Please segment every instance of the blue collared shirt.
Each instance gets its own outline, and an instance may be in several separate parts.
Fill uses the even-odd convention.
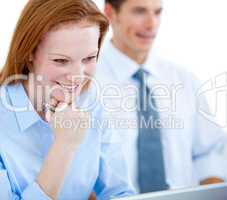
[[[213,118],[213,114],[210,110],[205,97],[200,83],[193,74],[176,65],[157,56],[152,50],[142,66],[148,73],[147,87],[151,88],[156,99],[156,103],[160,111],[159,113],[160,117],[162,137],[164,160],[165,164],[166,180],[171,189],[186,187],[190,187],[193,185],[198,185],[200,181],[210,177],[218,177],[227,180],[227,159],[225,158],[226,134],[218,123]],[[100,55],[97,67],[97,79],[103,87],[102,91],[108,98],[103,98],[104,108],[115,120],[119,120],[119,124],[122,122],[117,128],[124,143],[123,150],[126,158],[131,180],[134,186],[139,190],[138,183],[138,176],[137,141],[138,135],[136,102],[138,93],[137,93],[138,84],[133,78],[133,76],[141,66],[123,53],[114,46],[111,41],[107,41],[103,46],[102,52]]]
[[[42,190],[35,181],[39,173],[49,149],[54,140],[52,131],[47,122],[43,121],[31,105],[31,103],[27,96],[22,84],[15,84],[17,85],[1,86],[0,117],[0,199],[9,200],[9,199],[38,200],[45,200],[50,199]],[[84,140],[80,146],[74,158],[58,197],[61,200],[86,200],[92,191],[96,192],[98,199],[106,200],[112,197],[119,197],[131,195],[134,193],[128,182],[127,172],[125,166],[123,157],[121,151],[121,144],[116,133],[114,135],[112,130],[99,126],[95,126],[88,129]],[[98,105],[92,109],[92,117],[101,121],[101,111]],[[31,110],[21,111],[9,111],[11,106],[18,108],[22,108],[30,106]]]

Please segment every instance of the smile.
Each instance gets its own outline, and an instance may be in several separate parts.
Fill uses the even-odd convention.
[[[56,83],[59,85],[63,88],[70,92],[72,92],[76,90],[79,86],[81,84],[73,84],[75,85],[71,84],[71,85],[60,83]]]
[[[155,37],[155,35],[153,34],[149,34],[151,33],[147,34],[137,33],[136,35],[141,38],[147,39],[151,39]]]

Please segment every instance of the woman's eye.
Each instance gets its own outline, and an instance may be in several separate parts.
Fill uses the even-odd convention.
[[[90,62],[97,59],[97,56],[93,56],[83,59],[83,62],[86,63]]]
[[[59,64],[66,64],[68,61],[69,60],[63,59],[54,59],[53,61]]]

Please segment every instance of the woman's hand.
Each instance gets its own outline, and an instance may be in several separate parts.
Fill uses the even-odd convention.
[[[50,103],[50,107],[47,112],[46,114],[46,118],[53,130],[55,136],[55,140],[59,142],[61,142],[68,145],[79,145],[82,141],[85,135],[86,129],[90,128],[89,127],[90,120],[90,116],[88,112],[81,111],[77,109],[72,109],[72,105],[70,104],[56,102],[58,101],[53,98],[52,98]]]
[[[64,102],[56,96],[52,95],[46,108],[45,118],[49,123],[53,130],[55,137],[55,141],[59,143],[59,144],[63,143],[65,145],[71,145],[76,146],[80,145],[85,135],[86,129],[88,129],[89,128],[90,116],[88,112],[84,112],[79,110],[74,107],[76,106],[71,103],[75,102],[75,98],[76,98],[81,94],[82,88],[82,84],[81,84],[74,93],[65,93],[65,95]]]
[[[46,119],[50,124],[54,132],[55,140],[50,149],[41,170],[39,175],[37,178],[37,182],[46,194],[53,199],[57,199],[58,193],[64,181],[64,179],[71,163],[75,155],[77,148],[81,143],[84,138],[87,127],[88,129],[90,117],[89,113],[80,111],[77,109],[73,110],[71,104],[69,105],[65,103],[59,103],[53,98],[48,105],[48,108],[46,112]]]
[[[81,143],[84,138],[86,130],[87,129],[89,128],[90,116],[88,112],[80,111],[78,109],[72,110],[72,106],[67,106],[65,110],[64,108],[63,111],[56,111],[51,119],[50,123],[55,135],[55,138],[57,141],[61,141],[67,144],[78,145]],[[58,106],[61,107],[62,105]]]

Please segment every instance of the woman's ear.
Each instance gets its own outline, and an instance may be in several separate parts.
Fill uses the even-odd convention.
[[[33,60],[33,55],[30,55],[29,58],[29,62],[32,62]]]
[[[31,71],[32,73],[33,68],[33,64],[34,56],[31,54],[29,57],[27,67],[30,73]]]

